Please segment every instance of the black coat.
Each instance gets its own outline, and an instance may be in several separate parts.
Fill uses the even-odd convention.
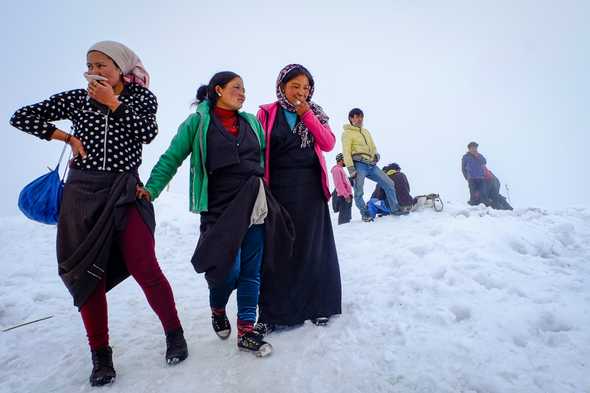
[[[242,187],[238,193],[213,225],[207,225],[200,237],[191,261],[197,273],[205,273],[209,286],[216,286],[224,281],[234,264],[237,253],[250,226],[251,213],[259,191],[261,178],[252,176]],[[295,237],[295,231],[289,215],[266,188],[266,196],[268,208],[268,214],[265,220],[264,267],[272,270],[276,261],[286,260],[291,256]]]
[[[57,253],[59,274],[74,299],[74,305],[81,308],[95,289],[99,281],[106,277],[106,289],[111,289],[129,276],[116,239],[119,231],[125,228],[128,208],[134,204],[153,235],[155,228],[155,217],[152,203],[142,200],[137,200],[135,192],[139,179],[135,172],[107,173],[84,171],[70,169],[69,175],[64,190],[57,231]]]
[[[410,194],[410,186],[406,176],[403,172],[395,172],[394,174],[388,175],[394,183],[398,202],[400,206],[412,206],[413,202],[413,198]],[[387,201],[387,199],[384,190],[377,184],[371,198],[378,198],[376,199]]]

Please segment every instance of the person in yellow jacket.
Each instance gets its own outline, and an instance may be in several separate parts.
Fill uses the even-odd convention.
[[[344,131],[342,135],[342,141],[344,162],[352,178],[354,178],[354,197],[355,203],[361,214],[363,221],[369,222],[373,220],[369,214],[363,198],[365,177],[372,180],[378,184],[385,191],[389,205],[393,215],[403,215],[408,213],[400,210],[393,181],[376,165],[380,157],[369,131],[363,127],[364,114],[360,108],[354,108],[349,113],[348,118],[350,123],[343,126]]]

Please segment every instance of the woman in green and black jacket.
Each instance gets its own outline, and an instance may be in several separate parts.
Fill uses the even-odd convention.
[[[232,290],[237,288],[238,314],[238,347],[265,357],[272,349],[262,336],[253,331],[259,294],[261,265],[265,240],[264,221],[267,207],[262,179],[264,175],[264,136],[262,128],[254,115],[239,111],[245,100],[245,93],[242,77],[232,72],[226,71],[215,74],[208,85],[200,87],[197,94],[197,109],[180,126],[167,151],[162,155],[152,171],[145,188],[138,188],[138,196],[152,200],[158,197],[184,160],[190,155],[190,210],[201,215],[201,234],[193,260],[197,272],[205,272],[210,291],[210,301],[213,329],[220,338],[227,339],[231,331],[231,326],[226,314],[225,308]],[[252,213],[263,211],[262,216],[255,221]]]

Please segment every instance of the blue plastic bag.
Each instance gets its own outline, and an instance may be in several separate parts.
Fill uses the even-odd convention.
[[[20,193],[18,201],[18,207],[29,219],[46,224],[55,225],[58,221],[63,191],[64,183],[59,173],[59,162],[55,169],[44,175],[36,179],[24,187]],[[60,158],[60,163],[65,149],[65,145]]]

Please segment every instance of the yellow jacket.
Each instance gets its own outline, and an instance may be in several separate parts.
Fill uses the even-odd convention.
[[[347,168],[354,167],[353,156],[355,156],[355,159],[372,163],[376,161],[377,150],[370,133],[367,129],[356,127],[350,124],[345,124],[343,127],[342,141],[344,161]]]

